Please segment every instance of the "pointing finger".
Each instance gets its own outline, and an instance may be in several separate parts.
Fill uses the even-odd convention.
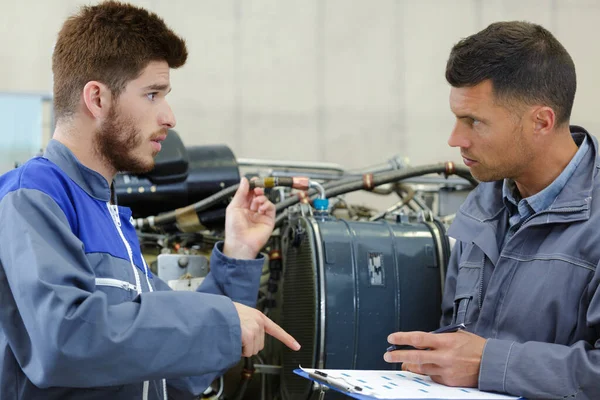
[[[299,350],[301,346],[297,341],[282,328],[274,322],[265,316],[264,318],[265,322],[265,332],[272,336],[280,341],[289,348],[295,351]]]

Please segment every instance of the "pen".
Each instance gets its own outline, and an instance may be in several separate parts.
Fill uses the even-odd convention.
[[[459,323],[461,324],[455,324],[449,325],[445,327],[440,328],[430,333],[438,334],[442,333],[446,333],[457,332],[458,330],[462,330],[466,329],[466,325],[463,323]]]
[[[454,324],[444,327],[443,327],[431,332],[431,333],[436,334],[456,332],[460,330],[466,329],[466,325],[463,323],[458,324]],[[387,352],[398,350],[419,350],[414,347],[409,345],[392,345],[387,348]]]

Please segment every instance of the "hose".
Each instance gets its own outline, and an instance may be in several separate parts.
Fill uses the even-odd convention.
[[[372,190],[377,186],[417,176],[433,173],[443,173],[447,176],[455,174],[465,179],[475,186],[478,184],[467,167],[457,166],[452,162],[447,162],[417,167],[410,167],[398,170],[387,171],[374,174],[366,174],[359,178],[353,177],[331,182],[323,185],[303,177],[295,178],[267,178],[251,181],[251,187],[272,187],[276,184],[288,186],[300,189],[308,188],[308,195],[312,199],[318,191],[320,198],[331,197],[358,190]],[[226,188],[194,204],[155,216],[151,216],[134,220],[134,227],[139,229],[150,228],[159,228],[167,226],[177,226],[179,230],[185,232],[189,229],[196,230],[204,225],[197,215],[234,195],[240,185],[238,184]],[[305,201],[309,199],[304,191],[300,191],[297,196],[290,197],[276,204],[276,212],[280,213],[288,207],[297,203],[301,200]],[[276,218],[276,227],[281,224],[284,218]]]
[[[310,187],[310,182],[308,178],[304,177],[265,177],[267,178],[256,179],[250,180],[250,190],[257,188],[289,187],[301,190],[306,190]]]
[[[255,372],[253,363],[250,357],[246,357],[244,360],[244,366],[241,373],[241,380],[239,385],[237,389],[232,398],[234,400],[242,400],[247,389],[249,383],[251,379]]]
[[[234,195],[240,184],[235,184],[220,191],[202,200],[188,206],[154,216],[134,220],[134,227],[139,229],[161,227],[171,225],[177,225],[179,221],[183,225],[189,225],[196,229],[198,225],[203,226],[202,221],[198,221],[198,215],[204,211]],[[304,177],[285,178],[271,177],[253,180],[249,182],[251,191],[256,187],[265,188],[270,188],[278,186],[286,186],[302,190],[306,190],[310,187],[315,187],[320,188],[315,183]],[[224,217],[224,213],[218,216],[218,218]],[[184,228],[179,230],[186,231]]]
[[[406,185],[394,185],[394,190],[390,190],[397,193],[401,200],[392,206],[370,218],[369,221],[376,221],[384,217],[392,212],[397,210],[403,207],[409,203],[413,199],[415,195],[415,191],[410,186]],[[406,194],[402,193],[405,192]]]
[[[410,167],[399,170],[388,171],[376,174],[367,174],[360,178],[352,178],[331,182],[323,185],[328,198],[334,197],[349,192],[360,190],[371,190],[377,186],[417,176],[435,173],[443,173],[447,175],[455,174],[465,179],[475,186],[479,183],[474,179],[467,167],[457,166],[452,162],[447,162],[417,167]],[[276,204],[276,212],[278,213],[300,201],[299,196],[294,196]],[[313,198],[316,191],[310,189],[308,193],[310,198]],[[278,219],[276,219],[276,227]]]
[[[200,201],[182,208],[160,214],[157,216],[151,216],[134,220],[134,227],[138,228],[138,229],[159,227],[169,225],[175,225],[178,219],[184,216],[184,217],[197,218],[197,214],[217,204],[234,195],[240,184],[236,184],[220,191]]]

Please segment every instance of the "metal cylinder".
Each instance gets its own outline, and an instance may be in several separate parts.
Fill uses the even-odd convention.
[[[426,223],[391,223],[387,221],[366,222],[300,217],[297,221],[288,223],[282,237],[284,259],[282,293],[282,326],[304,346],[298,353],[283,349],[282,397],[286,400],[308,400],[312,390],[311,382],[295,375],[292,371],[300,365],[309,368],[386,370],[397,368],[398,364],[388,364],[383,360],[388,334],[398,331],[422,330],[429,331],[439,328],[441,305],[441,291],[440,268],[447,268],[441,263],[448,258],[437,256],[447,250],[439,242],[448,240]],[[335,394],[329,393],[326,398],[335,399]]]

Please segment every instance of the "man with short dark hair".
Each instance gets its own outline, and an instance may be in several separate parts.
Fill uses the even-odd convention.
[[[600,270],[597,266],[600,260],[600,160],[597,140],[583,129],[569,124],[576,87],[575,69],[571,57],[550,32],[538,25],[524,22],[498,22],[461,41],[452,50],[446,67],[446,78],[451,85],[450,106],[457,119],[448,144],[460,148],[464,162],[481,182],[460,208],[448,234],[456,240],[449,265],[443,301],[442,326],[465,323],[466,330],[444,334],[401,332],[390,335],[389,342],[430,350],[396,351],[384,355],[389,362],[403,362],[403,369],[428,375],[435,381],[454,386],[467,386],[532,398],[600,399]]]
[[[259,188],[251,191],[245,178],[227,209],[225,242],[215,245],[211,259],[211,271],[197,292],[175,292],[151,273],[143,259],[129,209],[117,206],[111,184],[117,171],[148,172],[154,167],[154,159],[175,119],[166,98],[170,90],[170,69],[182,66],[188,57],[185,43],[156,15],[138,7],[111,1],[84,8],[66,21],[58,37],[53,56],[54,100],[57,122],[55,133],[43,156],[35,158],[0,178],[0,399],[149,399],[190,398],[201,393],[217,377],[238,361],[241,355],[251,356],[263,349],[265,332],[272,335],[294,350],[300,347],[292,337],[254,308],[264,259],[256,256],[269,238],[274,225],[275,209]]]

